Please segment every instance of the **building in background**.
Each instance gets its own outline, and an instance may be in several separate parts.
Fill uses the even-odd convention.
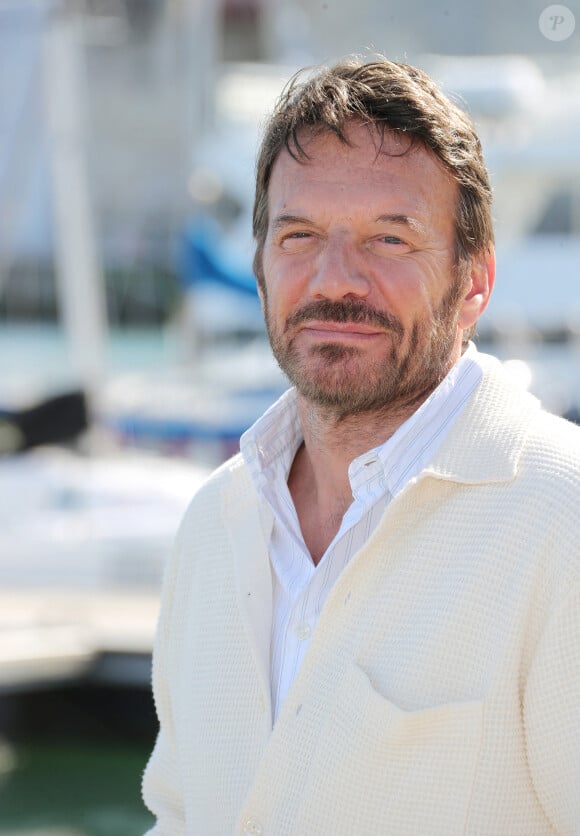
[[[114,320],[164,318],[175,304],[174,247],[177,234],[192,208],[188,185],[197,146],[215,122],[215,91],[223,65],[233,62],[266,62],[292,67],[332,60],[345,53],[381,51],[395,58],[424,63],[424,56],[435,54],[454,56],[521,54],[538,59],[544,72],[559,72],[569,65],[579,69],[578,31],[564,41],[553,42],[541,34],[537,21],[545,3],[490,0],[450,1],[434,6],[426,0],[411,0],[404,4],[380,0],[331,0],[313,4],[304,0],[83,0],[0,0],[0,80],[3,109],[0,136],[0,316],[54,315],[50,260],[54,236],[47,157],[47,129],[43,104],[46,70],[43,60],[43,37],[50,20],[59,11],[78,16],[82,59],[83,119],[90,187],[96,233],[107,276],[110,313]],[[559,196],[548,224],[554,224],[572,198],[566,193]]]
[[[550,4],[545,0],[527,0],[526,4],[513,0],[448,0],[435,4],[427,0],[408,0],[404,3],[381,0],[326,0],[314,4],[306,0],[262,0],[261,11],[265,22],[264,41],[267,59],[275,60],[281,49],[288,48],[310,52],[316,61],[327,61],[354,51],[377,50],[397,60],[415,61],[421,54],[434,53],[449,55],[477,55],[522,54],[545,57],[559,61],[563,56],[577,57],[579,33],[563,41],[552,42],[541,34],[538,24],[540,14]],[[580,10],[575,0],[566,4],[578,17]]]

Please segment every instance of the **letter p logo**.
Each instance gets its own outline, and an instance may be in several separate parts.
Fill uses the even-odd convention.
[[[568,7],[561,5],[551,5],[544,9],[539,18],[538,24],[541,34],[548,39],[554,41],[563,41],[569,38],[573,33],[575,29],[575,17],[572,11]]]

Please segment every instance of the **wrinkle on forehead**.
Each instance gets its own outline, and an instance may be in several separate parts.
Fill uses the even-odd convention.
[[[325,126],[301,127],[297,137],[298,146],[293,153],[290,147],[285,150],[298,164],[308,165],[316,156],[318,142],[327,138],[336,140],[333,155],[347,158],[350,150],[364,146],[369,137],[376,150],[374,163],[380,163],[381,159],[424,156],[425,164],[429,160],[443,175],[454,191],[457,191],[457,180],[435,153],[416,136],[396,129],[391,129],[386,125],[354,119],[344,125],[344,136],[340,137],[333,131]]]
[[[291,207],[287,200],[290,194],[293,198],[303,196],[305,187],[314,188],[318,184],[340,188],[374,188],[375,193],[383,187],[388,187],[388,194],[405,196],[405,206],[412,208],[423,203],[432,211],[448,209],[453,220],[456,212],[457,183],[450,173],[434,154],[420,142],[411,142],[413,138],[396,131],[386,131],[382,138],[375,126],[360,122],[350,125],[346,143],[329,130],[313,132],[310,128],[304,142],[306,157],[299,160],[284,149],[276,160],[269,185],[269,197],[271,217],[279,215],[304,215],[300,202]],[[407,208],[402,207],[385,211],[389,214],[409,215]],[[446,187],[451,188],[453,206],[445,206]],[[309,169],[305,180],[300,168]],[[277,186],[285,183],[282,196]],[[282,202],[276,201],[275,192]]]

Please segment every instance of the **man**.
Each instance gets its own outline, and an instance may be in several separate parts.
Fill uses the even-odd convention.
[[[256,273],[272,349],[294,386],[241,439],[241,454],[218,469],[196,496],[184,520],[167,573],[154,661],[154,684],[161,731],[143,783],[146,801],[157,817],[155,836],[214,834],[365,834],[482,834],[506,836],[580,832],[580,433],[576,427],[543,411],[534,397],[510,384],[497,360],[479,354],[469,340],[492,291],[494,271],[490,189],[479,142],[470,120],[418,69],[384,60],[366,64],[349,61],[290,85],[269,123],[259,155],[254,220]]]

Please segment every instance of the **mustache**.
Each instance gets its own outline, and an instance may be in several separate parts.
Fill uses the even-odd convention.
[[[324,300],[308,303],[290,315],[285,323],[285,331],[303,323],[313,320],[333,322],[372,325],[395,333],[401,339],[404,335],[404,327],[398,318],[389,313],[378,310],[359,300],[345,300],[341,301]]]

